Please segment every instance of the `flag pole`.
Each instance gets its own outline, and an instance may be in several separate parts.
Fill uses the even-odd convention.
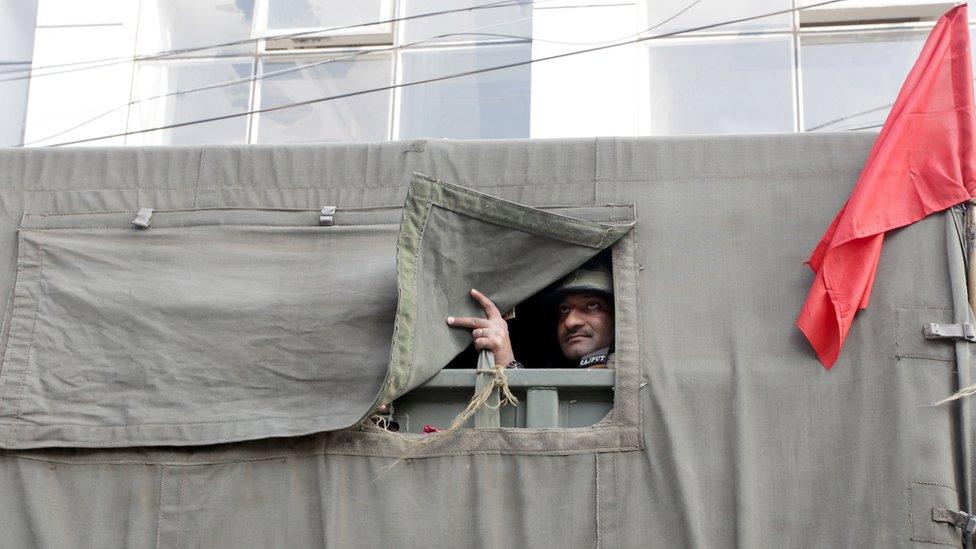
[[[976,311],[976,199],[969,200],[965,216],[965,233],[967,260],[967,287],[968,299],[971,310]]]

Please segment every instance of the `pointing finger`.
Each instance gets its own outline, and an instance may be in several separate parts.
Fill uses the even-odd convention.
[[[482,306],[488,318],[493,320],[502,318],[499,310],[492,301],[478,290],[472,289],[470,292],[472,297]]]

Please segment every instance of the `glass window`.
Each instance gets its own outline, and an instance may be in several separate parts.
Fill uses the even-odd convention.
[[[633,44],[600,51],[550,60],[532,65],[531,138],[590,137],[600,135],[638,135],[641,103],[639,97],[641,46]],[[632,5],[611,5],[536,10],[533,19],[533,32],[540,40],[533,43],[532,52],[534,59],[580,51],[602,42],[607,43],[634,36],[639,9]]]
[[[35,26],[38,8],[37,1],[1,1],[0,6],[0,63],[14,62],[29,63],[32,57]],[[0,70],[9,70],[1,66]]]
[[[803,94],[803,123],[805,131],[840,131],[876,125],[883,122],[921,48],[927,32],[897,32],[820,35],[801,36],[800,63]]]
[[[389,139],[389,129],[392,91],[386,90],[335,100],[326,101],[260,114],[258,121],[258,141],[266,143],[329,141],[380,141]],[[335,96],[362,90],[390,85],[393,79],[392,57],[385,55],[371,55],[350,59],[304,59],[298,62],[264,62],[265,79],[261,81],[261,108],[319,98]],[[266,75],[313,63],[323,63],[306,69],[273,76]]]
[[[132,63],[96,64],[80,70],[54,70],[42,77],[35,75],[30,80],[25,142],[37,145],[48,145],[124,133],[133,72]],[[63,63],[76,63],[119,56],[119,45],[126,40],[128,31],[121,25],[101,26],[39,27],[35,31],[33,63],[38,66],[50,66]],[[122,137],[94,140],[91,145],[107,146],[124,144]]]
[[[0,110],[0,147],[15,146],[22,144],[25,118],[27,105],[28,80],[13,80],[0,83],[0,101],[5,107]],[[18,68],[29,69],[31,64],[16,64],[0,63],[0,70],[6,71]],[[0,78],[9,78],[18,76],[23,73],[12,73],[0,76]]]
[[[792,41],[790,37],[765,38],[656,41],[649,46],[650,132],[658,135],[680,134],[789,132],[794,130],[794,119],[792,71]]]
[[[131,107],[128,132],[147,128],[247,111],[249,103],[251,60],[202,60],[195,61],[144,63],[138,65],[134,85],[134,100],[151,97],[176,91],[183,91],[243,79],[243,82],[185,94],[158,98],[139,102]],[[246,138],[247,116],[240,117],[129,136],[126,144],[176,144],[243,143]]]
[[[20,145],[22,141],[27,105],[28,83],[27,75],[30,68],[33,50],[35,24],[38,6],[36,1],[25,1],[21,2],[0,2],[0,80],[7,80],[0,82],[0,102],[4,107],[0,112],[0,147]]]
[[[192,48],[249,39],[251,35],[254,0],[143,0],[140,7],[140,20],[138,30],[138,46],[140,54],[147,54],[174,49]],[[203,50],[189,54],[203,56],[245,54],[255,50],[251,43],[236,46]]]
[[[659,34],[683,30],[792,8],[792,0],[738,0],[734,2],[699,2],[688,8],[690,0],[657,0],[647,3],[647,28],[661,24],[650,33]],[[709,29],[701,32],[714,33],[728,32],[789,31],[792,27],[792,13],[778,15]],[[673,17],[668,23],[660,24]]]
[[[384,0],[357,0],[353,2],[346,0],[268,0],[268,21],[267,26],[268,30],[316,27],[337,27],[367,23],[372,23],[390,18],[383,15],[381,8]]]
[[[520,138],[529,136],[531,69],[529,65],[492,71],[402,88],[399,138],[425,137],[444,138]],[[528,44],[513,45],[472,47],[460,49],[413,51],[403,54],[403,83],[530,60],[532,47]]]
[[[504,37],[468,34],[462,33],[483,33],[509,35],[527,38],[532,37],[532,5],[517,5],[507,2],[502,5],[486,7],[469,11],[411,19],[403,22],[403,42],[408,43],[416,42],[447,34],[460,34],[440,39],[449,41],[496,40]],[[481,0],[405,0],[404,16],[411,16],[483,5],[487,3]]]
[[[935,21],[952,5],[944,2],[930,2],[915,0],[888,0],[881,2],[874,0],[846,0],[838,3],[813,7],[799,11],[798,17],[801,28],[835,26],[880,24],[887,25],[902,23],[915,23],[923,21]],[[814,0],[803,0],[803,4],[809,5]]]

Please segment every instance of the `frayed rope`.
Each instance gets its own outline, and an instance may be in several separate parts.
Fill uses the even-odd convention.
[[[961,389],[948,397],[938,401],[931,405],[932,407],[938,406],[966,398],[970,396],[976,395],[976,384],[975,384],[968,387]]]
[[[519,402],[509,388],[505,365],[494,365],[489,369],[477,369],[477,375],[491,375],[490,382],[484,385],[480,390],[476,392],[463,411],[458,414],[446,429],[419,438],[381,428],[374,419],[382,416],[372,416],[363,421],[361,425],[364,430],[379,431],[404,442],[409,446],[408,450],[391,463],[382,467],[379,474],[374,481],[379,479],[399,463],[407,459],[424,447],[447,437],[451,435],[470,419],[483,407],[496,409],[504,405],[517,406]],[[488,401],[496,388],[499,392],[499,406],[488,405]]]

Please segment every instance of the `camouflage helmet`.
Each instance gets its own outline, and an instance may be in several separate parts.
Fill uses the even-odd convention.
[[[562,299],[569,294],[586,293],[595,293],[613,301],[613,278],[609,267],[601,262],[591,260],[568,274],[552,287],[545,298],[546,308],[550,310],[557,306]]]

